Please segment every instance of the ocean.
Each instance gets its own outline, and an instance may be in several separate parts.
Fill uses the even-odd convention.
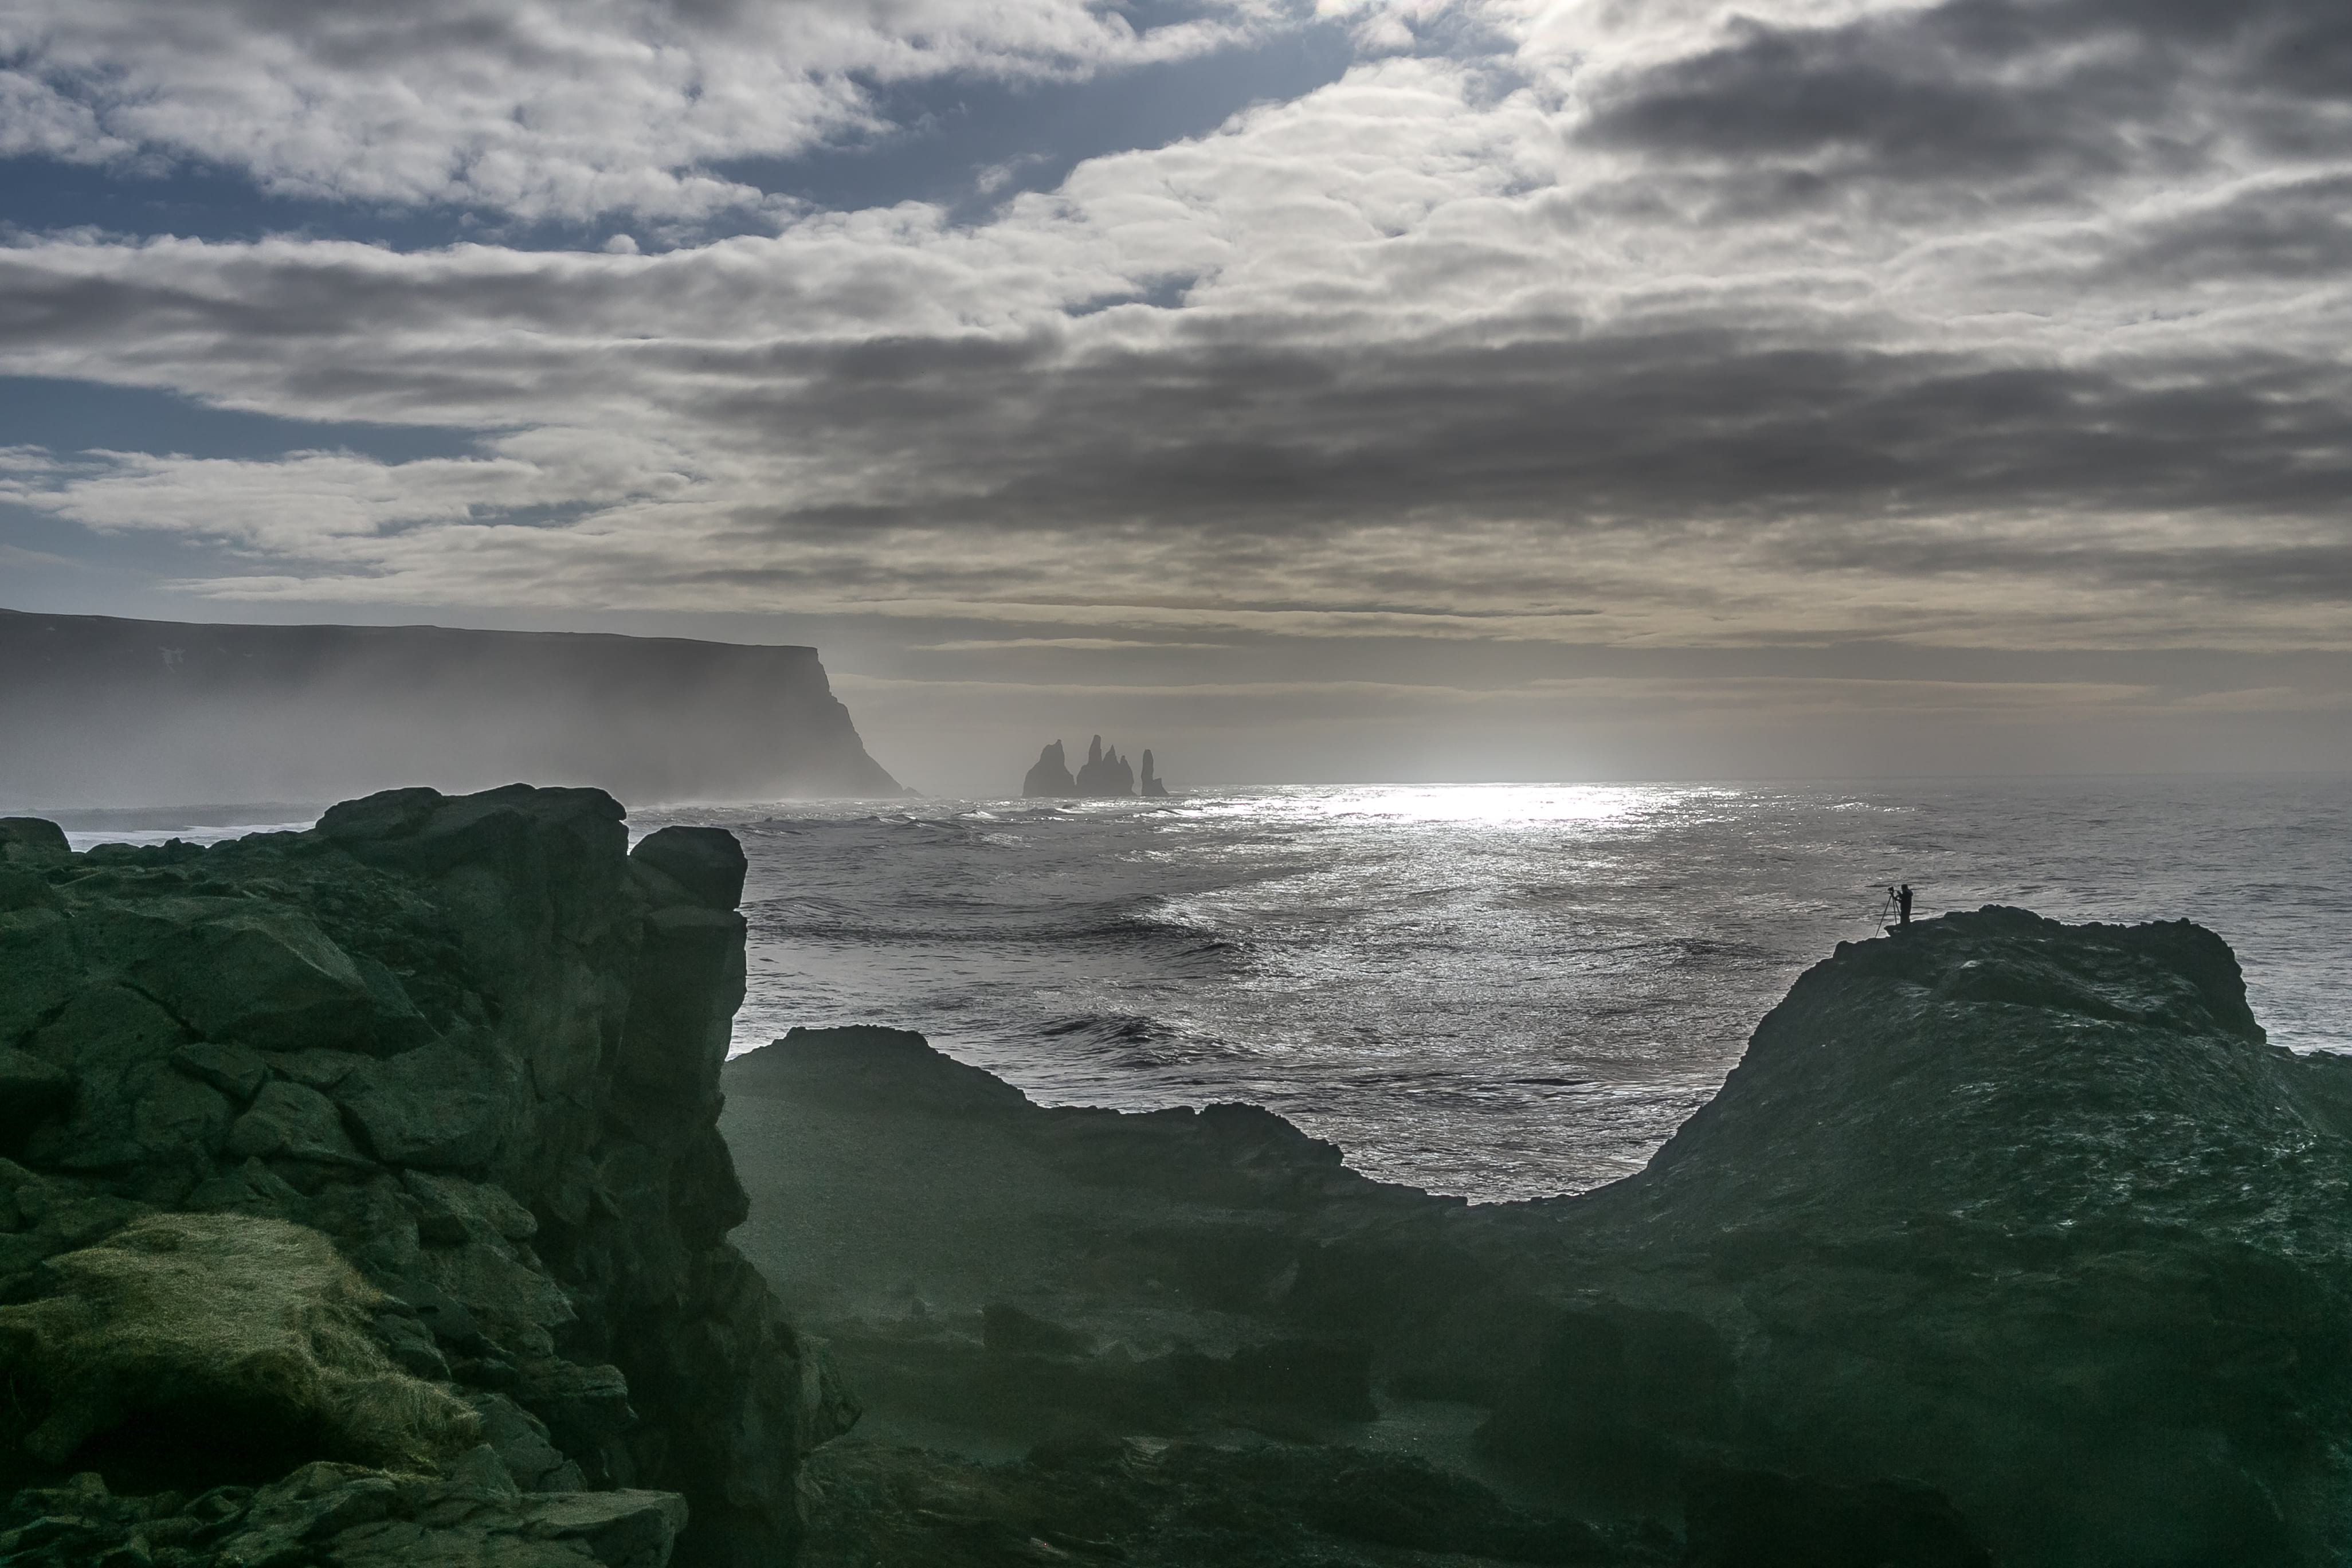
[[[1918,916],[2001,902],[2071,921],[2194,919],[2228,939],[2245,966],[2254,1011],[2279,1045],[2352,1049],[2352,902],[2346,828],[2352,780],[2165,777],[1830,784],[1414,785],[1207,790],[1154,802],[921,801],[900,805],[814,804],[637,814],[635,830],[682,821],[729,826],[747,847],[750,985],[735,1047],[755,1047],[796,1025],[882,1024],[921,1031],[950,1055],[991,1069],[1044,1102],[1140,1108],[1237,1100],[1266,1106],[1339,1146],[1367,1174],[1486,1202],[1580,1191],[1633,1172],[1720,1085],[1760,1016],[1836,942],[1877,934],[1888,882],[1911,882]]]
[[[2347,855],[2352,779],[2165,777],[1920,783],[1348,786],[1202,790],[1165,801],[804,803],[635,813],[635,833],[681,821],[733,828],[749,856],[750,988],[734,1046],[747,1050],[799,1026],[874,1023],[911,1029],[1045,1101],[1138,1109],[1237,1100],[1265,1105],[1337,1145],[1365,1173],[1486,1202],[1580,1191],[1633,1172],[1722,1083],[1759,1017],[1836,942],[1876,934],[1888,882],[1913,883],[1918,917],[1998,901],[2071,921],[2193,919],[2223,935],[2245,966],[2253,1008],[2277,1044],[2352,1050],[2352,858]],[[254,810],[177,825],[164,813],[67,823],[76,846],[306,826],[308,816]]]

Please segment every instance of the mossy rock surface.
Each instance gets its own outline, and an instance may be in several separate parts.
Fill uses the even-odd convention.
[[[460,799],[404,789],[335,808],[313,832],[77,851],[52,823],[0,820],[0,1568],[79,1568],[143,1540],[155,1568],[213,1568],[229,1516],[193,1522],[156,1500],[274,1486],[331,1462],[402,1482],[399,1507],[360,1521],[386,1493],[360,1479],[334,1483],[335,1506],[302,1525],[285,1567],[461,1560],[475,1567],[589,1560],[647,1568],[677,1544],[681,1568],[787,1560],[798,1533],[794,1469],[803,1452],[851,1418],[838,1386],[725,1237],[744,1209],[717,1121],[719,1073],[744,981],[740,850],[718,829],[653,834],[633,858],[620,805],[601,792],[510,786]],[[471,1486],[449,1450],[473,1447],[520,1492],[459,1529],[439,1511]],[[624,1502],[549,1504],[582,1487]],[[71,1530],[41,1522],[56,1505],[82,1522]],[[697,1529],[672,1542],[688,1502]]]
[[[59,1465],[110,1435],[169,1428],[210,1433],[216,1458],[288,1451],[422,1471],[479,1440],[479,1416],[448,1392],[398,1371],[369,1330],[383,1298],[343,1262],[324,1235],[284,1221],[234,1215],[162,1214],[138,1219],[97,1245],[49,1259],[46,1271],[55,1290],[34,1301],[0,1309],[0,1368],[45,1405],[25,1444],[37,1458]]]

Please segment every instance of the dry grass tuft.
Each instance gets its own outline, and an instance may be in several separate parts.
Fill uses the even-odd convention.
[[[131,1423],[166,1423],[221,1444],[311,1449],[310,1457],[426,1471],[478,1440],[478,1417],[452,1394],[395,1369],[368,1329],[382,1297],[347,1265],[322,1234],[283,1221],[232,1215],[168,1214],[140,1219],[98,1245],[49,1260],[58,1290],[33,1303],[0,1308],[0,1370],[46,1400],[46,1413],[25,1444],[43,1462],[61,1464],[91,1439]]]

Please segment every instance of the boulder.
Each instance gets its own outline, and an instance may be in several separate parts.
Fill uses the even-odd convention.
[[[366,1168],[371,1164],[355,1146],[334,1103],[317,1091],[291,1082],[275,1081],[261,1089],[252,1105],[230,1128],[223,1152],[233,1159],[284,1159]]]
[[[731,833],[720,828],[672,826],[649,834],[629,853],[632,866],[657,871],[703,908],[732,914],[741,900],[746,873],[746,857]]]
[[[57,823],[36,817],[11,816],[0,818],[0,865],[39,864],[70,856],[69,840]]]
[[[270,1077],[269,1064],[258,1054],[240,1045],[197,1042],[181,1047],[173,1055],[173,1064],[184,1072],[213,1086],[240,1104],[250,1103]]]
[[[78,916],[75,926],[100,964],[120,973],[202,1037],[268,1050],[316,1046],[363,1050],[410,1042],[405,1018],[383,1006],[352,959],[301,912],[239,898],[166,898],[111,904]]]
[[[336,1100],[349,1114],[370,1154],[388,1165],[460,1170],[485,1169],[498,1152],[517,1107],[514,1074],[477,1041],[475,1049],[456,1042],[444,1042],[387,1060],[362,1064],[333,1085]]]
[[[78,1172],[148,1173],[157,1179],[194,1178],[221,1149],[230,1121],[230,1107],[220,1092],[173,1069],[171,1060],[187,1037],[180,1022],[142,993],[123,985],[94,984],[79,991],[50,1024],[29,1037],[25,1052],[68,1074],[74,1083],[68,1117],[42,1124],[23,1145],[24,1156],[31,1163]]]
[[[579,1466],[555,1446],[545,1425],[510,1398],[501,1394],[481,1393],[468,1399],[480,1419],[484,1440],[491,1446],[518,1489],[526,1492],[580,1490],[584,1483]]]

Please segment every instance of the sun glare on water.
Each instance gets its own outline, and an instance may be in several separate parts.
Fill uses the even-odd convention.
[[[1335,817],[1373,817],[1412,822],[1461,822],[1496,825],[1606,821],[1656,805],[1665,792],[1648,786],[1549,784],[1433,784],[1373,787],[1346,792],[1318,803],[1325,815]]]

